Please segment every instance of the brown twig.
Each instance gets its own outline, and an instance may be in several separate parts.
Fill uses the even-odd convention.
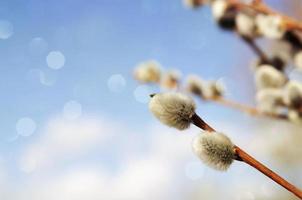
[[[227,99],[222,96],[218,96],[206,97],[200,94],[201,95],[197,95],[197,94],[195,95],[201,99],[201,100],[214,102],[226,107],[231,108],[235,110],[237,110],[241,112],[252,116],[256,116],[261,117],[261,116],[270,118],[284,120],[288,120],[288,119],[287,115],[277,114],[261,112],[260,110],[254,107],[241,103],[228,99]],[[183,89],[179,83],[174,87],[180,91],[184,90]],[[301,107],[301,111],[302,113],[302,109]],[[158,83],[159,85],[161,84],[159,83]]]
[[[261,112],[256,108],[239,103],[222,97],[214,97],[209,99],[209,100],[213,101],[225,106],[232,108],[236,110],[242,111],[244,113],[254,116],[260,116],[264,114]]]
[[[262,0],[254,0],[250,3],[254,4],[258,4],[262,3]]]
[[[259,13],[265,14],[276,15],[282,18],[282,19],[287,30],[295,30],[302,31],[302,25],[299,21],[289,17],[285,15],[280,13],[281,12],[276,11],[269,7],[261,1],[257,0],[249,4],[248,3],[244,3],[239,0],[228,0],[229,4],[233,6],[238,9],[251,9]]]
[[[262,173],[289,191],[301,199],[302,199],[302,191],[298,188],[287,181],[267,167],[260,162],[258,161],[243,150],[239,147],[235,145],[234,148],[236,155],[236,160],[244,162]],[[210,132],[214,132],[216,130],[209,125],[196,114],[195,113],[191,119],[193,124],[202,129]]]
[[[266,54],[262,51],[260,47],[258,46],[257,45],[253,39],[243,36],[240,35],[240,38],[253,50],[255,54],[259,56],[260,60],[265,63],[269,63],[270,61]]]
[[[258,109],[254,107],[250,106],[240,103],[227,99],[221,96],[216,96],[218,97],[205,98],[201,98],[201,99],[215,102],[220,104],[221,105],[231,108],[235,110],[238,110],[249,115],[254,116],[263,116],[272,118],[277,119],[287,120],[288,119],[286,115],[277,114],[267,113],[262,112]]]

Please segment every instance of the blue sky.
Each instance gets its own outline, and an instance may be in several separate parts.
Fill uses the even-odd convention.
[[[137,85],[132,79],[132,69],[137,63],[149,59],[156,59],[164,66],[178,68],[185,74],[192,73],[198,73],[207,78],[213,78],[228,77],[239,64],[236,60],[237,53],[229,50],[242,46],[232,35],[219,32],[211,19],[209,9],[205,8],[202,12],[198,11],[194,12],[184,8],[181,2],[172,0],[163,2],[153,0],[135,1],[114,0],[106,1],[41,1],[37,0],[25,1],[19,1],[1,1],[0,19],[7,20],[12,23],[14,29],[11,37],[5,40],[1,40],[0,53],[0,58],[2,105],[1,119],[4,123],[1,136],[2,140],[14,134],[16,120],[22,116],[31,116],[41,123],[51,115],[55,114],[61,110],[63,104],[70,100],[77,100],[82,104],[84,112],[102,113],[112,117],[125,118],[131,121],[140,120],[142,116],[147,117],[145,105],[138,104],[133,97],[133,91]],[[64,67],[58,70],[53,70],[48,67],[46,61],[46,55],[52,51],[59,51],[64,54],[66,61]],[[127,84],[125,88],[117,94],[110,92],[107,86],[107,81],[112,74],[121,74],[126,78]],[[55,84],[47,86],[38,83],[32,70],[43,70],[47,79],[56,79]],[[32,50],[30,45],[33,38],[42,38],[46,45],[40,44]],[[74,91],[75,87],[86,90],[83,95]],[[250,52],[243,45],[242,51]],[[245,73],[247,69],[239,69]]]

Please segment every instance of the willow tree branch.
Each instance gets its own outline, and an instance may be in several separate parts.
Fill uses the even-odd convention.
[[[267,56],[255,42],[253,39],[247,37],[241,36],[240,37],[242,40],[243,41],[251,48],[256,55],[258,55],[262,62],[263,61],[265,63],[269,63],[270,61],[268,57]]]
[[[215,97],[203,99],[205,100],[212,101],[217,103],[226,107],[233,108],[231,109],[237,110],[252,116],[263,116],[271,118],[278,119],[286,120],[289,118],[285,115],[269,113],[266,113],[262,112],[258,109],[254,107],[244,104],[227,99],[221,96],[217,97]]]
[[[235,145],[234,150],[236,154],[236,160],[244,162],[262,173],[274,181],[278,184],[286,189],[295,195],[300,199],[302,199],[302,191],[298,188],[292,184],[287,181],[276,173],[254,158],[239,147]],[[215,132],[215,129],[213,128],[209,125],[196,114],[195,113],[191,119],[193,124],[202,129],[211,132]]]
[[[250,3],[255,4],[263,3],[262,2],[262,0],[254,0]]]
[[[301,22],[297,20],[280,13],[279,11],[276,11],[269,7],[263,2],[258,0],[254,0],[254,2],[250,3],[245,3],[239,0],[227,0],[229,4],[233,6],[238,9],[250,9],[255,11],[259,13],[274,15],[276,15],[280,17],[284,22],[284,24],[287,30],[295,30],[302,31],[302,24]]]

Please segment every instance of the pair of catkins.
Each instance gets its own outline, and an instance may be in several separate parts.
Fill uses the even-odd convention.
[[[152,94],[150,99],[149,108],[156,118],[164,124],[177,129],[182,130],[189,128],[191,124],[193,124],[204,130],[204,133],[199,135],[193,140],[192,145],[194,153],[207,165],[217,170],[226,171],[235,160],[245,162],[273,180],[294,194],[302,200],[302,191],[262,164],[233,143],[227,136],[222,133],[217,132],[209,125],[200,118],[196,113],[196,104],[192,98],[182,93],[172,92],[167,93]]]
[[[290,121],[298,123],[302,123],[302,111],[301,113],[302,105],[302,85],[300,81],[294,80],[289,80],[284,73],[276,69],[272,66],[268,65],[260,65],[256,70],[255,77],[255,81],[257,88],[257,93],[256,98],[257,104],[260,110],[266,113],[275,114],[282,114],[284,111],[284,107],[287,111],[287,116]]]
[[[189,128],[192,121],[192,117],[195,115],[196,105],[192,98],[186,95],[181,93],[170,92],[168,93],[163,93],[151,95],[151,99],[149,104],[149,108],[156,118],[164,124],[177,129],[182,130]],[[198,157],[206,164],[211,167],[218,170],[227,170],[232,163],[235,157],[234,145],[229,138],[225,135],[221,133],[215,132],[204,131],[204,133],[199,135],[193,140],[192,144],[193,150]]]

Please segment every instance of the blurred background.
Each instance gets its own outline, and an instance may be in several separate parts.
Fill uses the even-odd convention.
[[[133,78],[133,68],[143,60],[155,59],[165,68],[178,68],[183,75],[197,74],[207,79],[222,79],[227,88],[227,97],[253,106],[255,91],[250,64],[257,58],[234,34],[222,31],[216,26],[208,7],[196,10],[187,9],[180,0],[38,0],[0,0],[0,6],[0,167],[0,198],[4,200],[93,200],[104,199],[113,200],[210,199],[234,199],[243,200],[266,199],[296,199],[292,195],[255,170],[241,163],[234,163],[228,171],[223,173],[208,168],[195,157],[191,149],[191,139],[200,131],[195,128],[182,132],[162,126],[148,111],[149,94],[160,90],[156,87],[138,84]],[[301,127],[285,122],[263,118],[253,118],[213,103],[198,102],[198,113],[214,127],[230,136],[235,143],[296,185],[302,188],[302,142]],[[265,1],[273,7],[301,20],[302,1],[292,1],[271,1]],[[269,43],[265,43],[269,49]]]

